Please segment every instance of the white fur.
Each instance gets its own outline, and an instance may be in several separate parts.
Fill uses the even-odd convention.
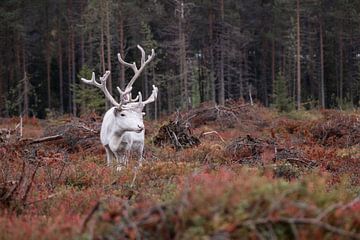
[[[108,167],[109,166],[113,165],[115,159],[118,170],[123,166],[127,164],[130,152],[133,152],[139,155],[139,165],[142,165],[143,155],[142,157],[144,146],[144,129],[142,109],[138,109],[134,108],[126,110],[120,110],[115,107],[113,107],[107,111],[103,119],[100,135],[101,141],[106,150],[107,160]]]
[[[104,75],[100,78],[100,82],[96,81],[94,71],[92,74],[92,78],[89,80],[84,78],[80,78],[83,82],[100,88],[114,107],[113,107],[107,111],[103,119],[100,135],[101,141],[106,150],[107,160],[107,164],[110,166],[114,164],[113,161],[116,160],[117,169],[120,170],[122,166],[127,164],[130,152],[136,152],[139,156],[139,165],[142,165],[144,144],[144,134],[143,113],[142,111],[146,104],[156,101],[158,89],[154,84],[152,93],[147,100],[143,101],[142,99],[142,95],[139,91],[137,98],[132,99],[131,94],[133,84],[148,63],[154,58],[155,54],[154,49],[151,50],[151,54],[146,58],[145,52],[140,45],[137,46],[141,53],[140,69],[136,66],[135,62],[131,64],[126,62],[122,59],[120,53],[118,56],[120,63],[133,69],[134,75],[123,92],[118,86],[117,89],[120,95],[120,102],[116,101],[106,87],[106,81],[110,75],[110,71],[106,71]]]

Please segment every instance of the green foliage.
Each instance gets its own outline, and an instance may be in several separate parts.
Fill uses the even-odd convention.
[[[75,101],[79,108],[80,114],[87,114],[93,112],[100,114],[104,112],[105,108],[105,99],[102,92],[96,87],[88,85],[82,82],[78,84],[72,84],[72,90],[75,96]],[[91,69],[85,65],[80,71],[78,75],[79,80],[81,78],[91,79],[92,73]]]
[[[284,77],[279,73],[275,81],[274,86],[274,105],[279,112],[288,112],[292,110],[293,108],[293,104],[290,97],[288,95],[288,89],[286,81]]]

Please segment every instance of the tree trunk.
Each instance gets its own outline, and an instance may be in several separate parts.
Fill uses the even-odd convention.
[[[343,104],[343,82],[344,77],[343,70],[343,45],[342,32],[340,32],[339,35],[339,56],[340,54],[339,61],[339,96],[339,104],[341,108]]]
[[[180,59],[179,57],[180,65],[179,73],[180,77],[182,86],[181,88],[182,96],[182,103],[184,104],[185,110],[187,110],[189,106],[189,100],[187,71],[186,54],[186,42],[185,33],[183,28],[184,20],[185,22],[184,9],[184,4],[182,0],[181,2],[179,2],[180,15],[179,22],[179,27],[178,32],[179,30],[179,51]]]
[[[220,36],[220,61],[219,65],[220,69],[219,84],[219,104],[224,106],[225,102],[224,73],[224,0],[219,0],[220,8],[220,28],[219,32]]]
[[[88,61],[87,61],[89,65],[89,66],[93,66],[94,65],[93,56],[93,48],[94,50],[93,43],[93,35],[92,31],[89,31],[89,54]]]
[[[109,5],[109,0],[106,0],[106,5],[105,9],[106,13],[106,38],[107,56],[107,70],[111,72],[111,43],[110,24],[110,18],[109,14],[110,10]],[[112,95],[112,81],[111,74],[110,74],[107,81],[107,86],[108,90]]]
[[[80,30],[80,64],[81,64],[79,68],[80,69],[84,66],[85,62],[85,58],[84,41],[84,31],[82,30]],[[81,0],[80,5],[81,23],[84,23],[83,15],[84,9],[84,0]]]
[[[154,118],[157,122],[159,114],[158,112],[158,109],[161,109],[161,98],[160,100],[161,95],[161,91],[157,93],[159,94],[158,95],[156,101],[155,99],[154,112]],[[153,84],[158,85],[156,84],[157,80],[156,82],[155,66],[156,65],[152,64],[152,72],[153,80]]]
[[[297,19],[296,23],[297,37],[297,56],[296,54],[297,62],[297,85],[297,102],[296,100],[297,106],[297,110],[300,110],[301,108],[301,57],[300,53],[301,55],[300,29],[300,0],[297,0],[297,6],[296,11]]]
[[[73,54],[72,53],[72,42],[73,26],[72,9],[73,11],[72,4],[72,0],[67,0],[67,11],[68,25],[69,33],[68,31],[67,48],[67,58],[68,78],[68,100],[69,112],[74,112],[74,108],[73,110],[75,104],[73,103],[74,99],[74,95],[72,89],[72,78],[73,74],[72,72],[76,70],[74,68],[73,70],[72,58]]]
[[[325,109],[325,93],[324,76],[324,55],[323,36],[323,24],[321,19],[319,26],[320,42],[320,96],[321,108]]]
[[[240,62],[239,69],[239,98],[242,100],[244,97],[243,80],[243,75],[244,77],[243,70],[243,59],[244,57],[242,51],[239,51],[239,64]]]
[[[60,103],[60,113],[63,114],[64,112],[64,104],[63,81],[63,64],[62,47],[61,38],[59,35],[58,40],[58,58],[59,76],[59,85]]]
[[[276,65],[276,54],[275,49],[276,51],[275,44],[275,39],[273,35],[272,40],[272,51],[271,56],[272,54],[271,70],[271,74],[272,76],[271,81],[272,91],[270,92],[274,92],[275,77],[276,73],[275,74],[276,69],[275,71]]]
[[[23,42],[22,47],[22,65],[23,69],[22,69],[24,76],[24,90],[23,95],[24,107],[23,112],[24,116],[29,116],[29,80],[27,76],[26,54],[25,49],[25,45]]]
[[[121,4],[119,3],[120,8],[119,11],[118,27],[119,37],[119,52],[122,57],[125,58],[125,51],[124,32],[124,21],[122,13]],[[119,64],[120,73],[119,78],[119,85],[121,89],[124,89],[125,87],[125,66],[121,64]]]
[[[71,114],[72,110],[72,96],[71,85],[72,73],[71,56],[71,37],[70,32],[67,41],[67,63],[68,77],[67,75],[68,81],[68,105],[69,111]]]
[[[46,61],[46,65],[47,83],[47,103],[48,109],[50,109],[52,108],[51,103],[51,78],[50,74],[51,68],[50,70],[51,57],[49,55],[49,47],[47,47],[46,55],[45,57]]]
[[[102,0],[100,2],[100,15],[101,13],[100,22],[100,58],[101,74],[104,74],[106,70],[105,65],[105,58],[104,41],[104,29],[103,10]]]
[[[214,61],[214,57],[213,32],[213,20],[214,16],[211,8],[210,6],[209,13],[209,19],[208,23],[209,27],[209,42],[210,42],[209,46],[210,64],[210,75],[211,93],[210,98],[215,104],[216,100],[216,87],[215,76]]]
[[[73,29],[72,28],[72,33],[71,50],[71,55],[72,63],[71,61],[72,67],[72,83],[74,87],[76,83],[76,72],[75,55],[75,33]],[[76,116],[77,114],[77,108],[75,98],[76,100],[76,94],[77,93],[73,92],[73,115]]]
[[[262,48],[261,68],[261,80],[262,78],[261,86],[263,93],[264,96],[263,97],[264,104],[267,108],[269,104],[268,101],[268,94],[267,77],[267,73],[266,56],[267,58],[266,50],[268,46],[267,41],[264,37],[263,39]]]

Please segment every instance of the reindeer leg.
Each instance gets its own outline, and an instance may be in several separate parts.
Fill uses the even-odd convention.
[[[113,161],[115,157],[113,153],[108,146],[105,146],[106,154],[107,162],[107,166],[110,167],[113,165]]]
[[[138,159],[138,166],[135,168],[140,168],[142,166],[143,162],[144,159],[143,154],[144,145],[142,144],[140,145],[139,146],[137,150],[139,158]]]
[[[127,162],[126,158],[127,158],[126,154],[125,154],[120,151],[121,152],[116,152],[117,165],[117,171],[121,171],[121,170],[126,164],[126,160]]]

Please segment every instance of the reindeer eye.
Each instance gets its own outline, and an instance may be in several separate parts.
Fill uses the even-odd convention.
[[[124,117],[127,116],[123,113],[121,113],[120,116]]]

